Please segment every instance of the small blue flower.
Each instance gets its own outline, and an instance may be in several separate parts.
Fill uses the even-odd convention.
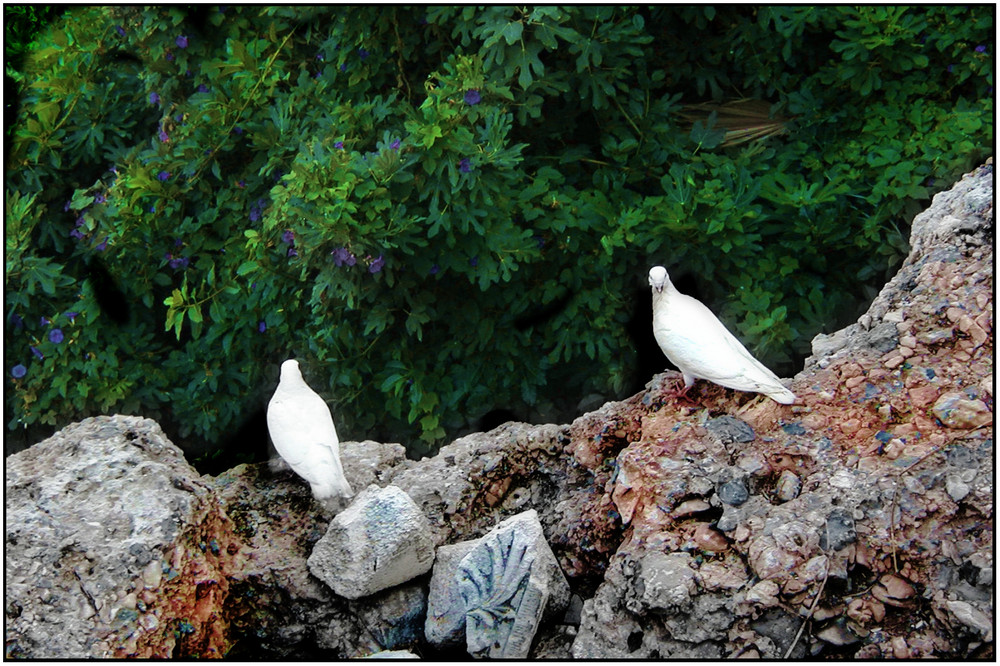
[[[334,143],[335,150],[336,149],[344,150],[344,142],[342,141],[338,141]]]
[[[24,324],[22,319],[17,313],[13,313],[10,319],[13,326],[18,330],[22,329]]]
[[[478,256],[475,256],[471,258],[470,257],[469,262],[470,266],[475,267],[478,265]]]
[[[72,323],[73,323],[75,319],[80,314],[77,312],[68,312],[64,313],[65,318],[66,316],[70,321]]]
[[[240,188],[245,188],[246,185],[244,179],[243,181],[242,179],[237,182],[237,186]]]
[[[369,52],[366,49],[362,48],[359,48],[358,53],[360,57],[363,61],[365,59],[369,56]]]
[[[100,243],[96,246],[97,251],[102,252],[106,250],[109,237],[105,237],[105,239]]]
[[[70,209],[71,205],[71,201],[67,201],[64,206],[64,212],[68,212]]]
[[[174,243],[175,247],[181,247],[183,244],[183,239],[181,238],[177,238]]]
[[[61,343],[64,339],[64,335],[60,328],[56,328],[49,332],[49,339],[52,343],[57,344]]]
[[[151,214],[155,214],[156,211],[155,206],[152,205],[148,207],[147,212]],[[169,178],[169,173],[168,176]]]
[[[160,104],[161,99],[158,93],[154,91],[155,92],[150,92],[149,97],[149,104]]]
[[[182,270],[187,268],[190,262],[190,259],[186,257],[181,257],[169,258],[172,256],[168,253],[165,257],[170,259],[168,263],[171,268],[176,269],[180,268]]]
[[[50,324],[50,320],[43,316],[41,317],[40,318],[40,325],[42,326],[46,326]]]
[[[339,68],[341,72],[345,72],[347,69],[347,65],[346,63],[342,63]]]
[[[440,270],[439,264],[434,263],[429,271],[429,275],[434,275],[438,273]]]
[[[188,37],[183,35],[176,38],[175,42],[178,48],[182,49],[187,48],[188,44]]]
[[[102,193],[98,193],[95,197],[95,203],[97,204],[101,204],[106,202],[106,197]]]
[[[267,329],[267,327],[265,321],[261,320],[258,326],[258,330],[260,333],[264,333]]]
[[[286,230],[282,235],[282,241],[290,245],[294,244],[294,232],[291,230]]]
[[[29,347],[34,356],[40,360],[44,359],[44,355],[43,354],[38,348],[34,346]]]
[[[297,257],[298,255],[297,251],[293,248],[289,248],[287,252],[287,257]]]
[[[117,26],[116,27],[116,31],[121,37],[125,37],[126,33],[126,31],[123,26],[119,25]]]
[[[480,103],[481,99],[481,96],[478,90],[473,89],[466,92],[464,98],[465,103],[471,106]]]
[[[316,54],[315,59],[318,61],[323,61],[325,57],[323,52],[320,52]]]
[[[166,60],[169,61],[173,61],[175,57],[174,56],[171,52],[167,52],[165,56]]]
[[[168,142],[170,138],[165,129],[161,126],[159,130],[158,136],[161,142]]]
[[[459,171],[462,173],[470,173],[472,170],[471,159],[466,157],[461,159],[459,163]]]
[[[233,130],[234,133],[238,135],[242,135],[244,132],[243,128],[239,126],[236,126]]]
[[[170,176],[169,172],[161,170],[157,175],[158,181],[159,179],[162,183],[163,182],[167,181],[170,177]]]
[[[81,215],[76,219],[75,224],[74,226],[78,228],[84,225],[85,221],[85,218]]]
[[[83,239],[84,237],[84,233],[83,233],[78,229],[74,229],[68,234],[72,237],[79,239]]]
[[[390,148],[393,150],[397,150],[399,149],[401,144],[401,140],[397,138],[390,144]]]
[[[197,92],[202,93],[206,93],[210,90],[206,84],[200,84],[197,88]]]
[[[374,259],[369,266],[369,273],[374,274],[380,272],[385,265],[385,261],[381,253],[378,258]]]
[[[984,45],[979,45],[974,48],[975,52],[980,53],[985,53],[987,49],[988,48]]]
[[[15,379],[19,379],[25,376],[27,372],[27,370],[25,366],[21,364],[17,364],[11,369],[11,374]]]
[[[331,252],[331,254],[334,258],[334,263],[338,268],[345,265],[350,266],[354,266],[356,263],[356,258],[346,247],[340,247]]]

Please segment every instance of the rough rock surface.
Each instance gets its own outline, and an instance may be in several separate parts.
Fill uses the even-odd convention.
[[[813,355],[791,385],[800,400],[791,407],[701,383],[695,390],[701,407],[685,407],[663,399],[676,375],[657,374],[644,392],[583,415],[568,426],[514,424],[457,439],[430,459],[407,461],[399,444],[342,442],[345,475],[355,487],[393,484],[407,493],[427,518],[437,548],[482,537],[507,517],[533,508],[577,603],[536,634],[529,657],[660,658],[796,657],[985,659],[993,656],[993,173],[988,163],[939,196],[913,223],[910,257],[855,325],[815,341]],[[272,471],[268,465],[241,466],[214,478],[198,477],[152,422],[132,417],[103,417],[76,424],[6,461],[6,652],[11,658],[194,657],[333,659],[404,649],[423,657],[465,658],[466,650],[426,641],[429,575],[354,601],[339,596],[309,572],[307,559],[333,519],[290,471]]]
[[[426,517],[405,492],[393,485],[382,488],[373,484],[360,494],[352,504],[333,519],[326,533],[315,546],[307,562],[310,572],[330,586],[338,595],[351,599],[358,599],[400,584],[430,571],[435,556]]]

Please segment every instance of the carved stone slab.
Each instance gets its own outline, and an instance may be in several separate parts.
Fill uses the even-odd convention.
[[[405,582],[430,570],[434,559],[434,550],[428,521],[422,512],[404,491],[392,484],[383,489],[371,484],[351,505],[335,517],[326,533],[317,543],[307,562],[310,572],[328,585],[340,596],[357,599]]]
[[[437,550],[429,589],[424,634],[427,641],[433,645],[440,647],[460,645],[464,641],[466,620],[465,601],[460,592],[457,576],[462,559],[474,548],[482,542],[482,538],[441,546]]]
[[[460,562],[457,574],[458,587],[465,606],[467,651],[474,657],[487,658],[526,659],[536,632],[543,617],[553,615],[565,609],[569,598],[569,586],[545,538],[536,511],[530,510],[503,521],[487,534]]]

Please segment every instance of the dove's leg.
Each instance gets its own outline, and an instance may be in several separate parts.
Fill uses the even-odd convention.
[[[682,380],[673,388],[669,390],[664,394],[664,398],[675,400],[679,403],[691,406],[698,406],[698,403],[686,395],[695,382],[695,377],[685,374],[682,375]]]

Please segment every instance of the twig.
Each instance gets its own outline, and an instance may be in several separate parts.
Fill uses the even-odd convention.
[[[795,638],[784,655],[784,659],[788,659],[793,650],[796,646],[806,626],[811,618],[820,598],[821,598],[829,573],[829,556],[828,554],[826,567],[824,571],[824,575],[816,595],[797,633]]]

